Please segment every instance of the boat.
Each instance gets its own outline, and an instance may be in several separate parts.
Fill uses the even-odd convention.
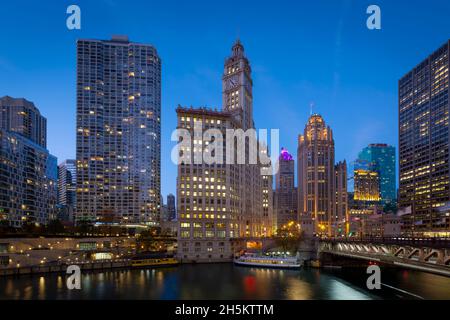
[[[141,256],[133,257],[131,260],[131,266],[136,268],[155,267],[175,266],[179,264],[179,261],[173,257],[169,256],[161,255],[151,255],[149,256]]]
[[[296,257],[290,257],[286,256],[282,257],[276,256],[268,256],[248,254],[245,254],[241,256],[234,259],[234,264],[242,266],[249,266],[267,268],[293,269],[299,269],[302,265],[302,263],[298,256]]]

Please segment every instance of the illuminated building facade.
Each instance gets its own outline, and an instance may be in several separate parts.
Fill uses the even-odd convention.
[[[383,205],[380,194],[380,178],[374,162],[370,162],[365,160],[357,159],[354,164],[353,174],[354,190],[348,195],[349,205],[349,235],[361,235],[363,223],[367,218],[376,214],[382,209]]]
[[[396,174],[396,151],[395,147],[385,144],[371,144],[359,153],[358,159],[373,164],[373,170],[377,172],[379,177],[379,186],[381,202],[384,204],[389,203],[393,203],[397,199]]]
[[[226,143],[223,143],[223,163],[208,163],[204,161],[196,162],[195,158],[202,155],[211,141],[204,140],[204,133],[209,129],[219,130],[224,138],[228,129],[253,129],[251,68],[248,60],[244,55],[244,48],[238,40],[232,48],[232,54],[225,62],[223,81],[223,110],[203,108],[177,107],[178,128],[187,130],[191,139],[188,147],[184,144],[179,148],[180,155],[189,154],[191,158],[185,161],[181,160],[178,166],[177,191],[177,209],[179,226],[178,239],[178,257],[183,261],[211,262],[232,260],[234,253],[243,248],[246,239],[272,236],[273,230],[272,187],[272,177],[268,175],[261,175],[261,164],[226,164]],[[201,135],[196,134],[196,126],[201,128]],[[245,148],[246,159],[250,148]]]
[[[404,227],[414,234],[422,234],[426,236],[437,236],[442,232],[448,232],[448,228],[445,223],[440,208],[445,207],[450,199],[449,128],[449,113],[450,109],[449,94],[449,66],[450,42],[447,42],[399,80],[399,135],[400,173],[399,208],[411,208],[411,214],[406,216]]]
[[[379,173],[376,171],[360,168],[355,168],[354,173],[354,201],[366,201],[377,202],[381,200],[380,193],[380,180]]]
[[[261,235],[265,237],[272,235],[276,232],[277,224],[277,218],[274,212],[274,207],[273,178],[273,174],[266,174],[262,176],[262,196],[263,216],[260,220],[261,229],[262,231]],[[267,167],[266,168],[267,170],[271,170]]]
[[[335,163],[335,147],[332,130],[325,122],[321,115],[313,114],[309,119],[304,130],[304,134],[299,136],[298,143],[298,209],[301,214],[310,214],[315,224],[315,229],[317,234],[332,235],[333,229],[337,222],[336,215],[336,186]]]
[[[77,168],[77,197],[76,218],[77,222],[112,222],[122,224],[143,224],[154,226],[158,225],[160,210],[160,195],[161,107],[161,61],[154,46],[129,42],[126,37],[116,36],[109,40],[78,40],[77,45],[77,148],[76,152]]]
[[[231,54],[225,61],[222,80],[222,95],[223,111],[229,113],[234,122],[237,124],[237,128],[244,131],[256,129],[253,117],[253,81],[251,75],[252,70],[249,61],[244,53],[244,47],[238,39],[233,46]],[[243,224],[242,228],[245,228],[245,236],[267,236],[273,232],[273,203],[271,202],[273,189],[269,189],[267,185],[273,182],[271,175],[261,175],[261,164],[251,165],[245,165],[237,165],[240,169],[240,177],[242,186],[240,198],[241,204],[242,218]],[[245,154],[246,164],[250,158],[250,147],[246,142]],[[268,157],[267,146],[263,146],[259,146],[259,150],[265,149]],[[266,190],[261,194],[261,189]],[[262,210],[261,205],[264,201]]]
[[[274,203],[274,210],[276,214],[277,224],[277,228],[278,230],[285,226],[290,222],[298,223],[298,201],[297,194],[298,192],[294,185],[295,177],[295,162],[293,156],[286,149],[282,149],[281,153],[278,160],[279,169],[275,177],[276,183],[275,182]]]
[[[24,223],[45,224],[51,219],[55,219],[57,190],[57,158],[52,156],[46,148],[46,120],[32,102],[22,99],[16,99],[9,97],[2,97],[0,101],[0,220],[7,221],[11,227],[21,227]]]

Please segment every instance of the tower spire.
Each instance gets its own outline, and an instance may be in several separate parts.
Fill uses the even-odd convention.
[[[244,48],[239,38],[240,37],[238,37],[235,42],[232,48],[232,50],[233,56],[237,56],[239,57],[243,56],[244,50]]]

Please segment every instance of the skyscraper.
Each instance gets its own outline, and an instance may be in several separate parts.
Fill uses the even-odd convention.
[[[275,178],[274,206],[274,210],[276,214],[277,226],[278,230],[290,222],[298,222],[298,212],[297,189],[294,184],[295,176],[295,162],[293,156],[286,149],[282,149],[281,153],[278,159],[279,168]]]
[[[381,198],[380,188],[381,184],[381,180],[379,172],[375,163],[362,160],[358,160],[355,162],[354,173],[354,201],[380,202]]]
[[[379,178],[379,186],[380,196],[382,203],[391,203],[395,201],[397,197],[396,176],[396,152],[395,147],[384,144],[371,144],[359,153],[358,159],[368,162],[373,166],[373,171],[377,171]]]
[[[154,226],[158,224],[160,211],[161,92],[161,61],[154,46],[129,42],[127,37],[115,36],[110,40],[78,40],[77,45],[77,195],[76,220],[90,222],[113,221],[121,223],[138,223]]]
[[[304,134],[299,136],[298,141],[298,209],[301,214],[306,214],[311,215],[314,221],[316,233],[321,234],[331,235],[333,231],[333,227],[337,221],[335,213],[336,207],[336,196],[335,155],[335,148],[332,130],[325,122],[321,115],[313,114],[309,119],[304,130]]]
[[[273,180],[273,175],[270,170],[270,166],[266,165],[267,166],[263,166],[265,170],[265,174],[261,176],[262,180],[262,186],[261,184],[262,192],[262,215],[260,224],[262,232],[261,236],[270,236],[276,232],[277,224],[277,219],[274,213],[274,203]]]
[[[347,182],[348,178],[347,171],[347,165],[346,160],[339,162],[335,165],[335,174],[336,178],[335,182],[336,192],[336,201],[335,218],[336,220],[334,228],[335,228],[335,235],[341,235],[348,234],[348,227],[347,222],[349,221],[348,198],[348,193]]]
[[[58,166],[58,204],[74,208],[76,203],[76,160],[66,160]]]
[[[225,61],[222,79],[222,91],[223,111],[229,114],[237,129],[241,129],[246,132],[255,128],[253,116],[253,81],[251,75],[252,70],[248,59],[245,54],[243,45],[238,39],[232,47],[232,51],[230,56]],[[241,188],[240,199],[245,218],[241,220],[241,224],[245,224],[246,231],[244,235],[248,236],[252,235],[257,236],[270,233],[267,229],[273,227],[266,224],[268,220],[272,220],[260,214],[265,211],[260,207],[263,200],[261,190],[261,185],[268,182],[261,178],[261,167],[258,165],[246,165],[237,165],[242,185],[247,187]],[[245,158],[247,163],[251,156],[250,146],[245,148]],[[272,188],[266,191],[272,193]],[[267,175],[266,179],[273,179]]]
[[[177,108],[178,128],[188,131],[191,138],[188,146],[182,145],[178,151],[183,155],[189,155],[190,159],[185,158],[178,164],[177,193],[177,211],[179,224],[178,245],[178,255],[182,260],[207,262],[220,261],[231,261],[235,252],[243,248],[243,239],[270,236],[273,230],[272,191],[272,178],[261,174],[261,164],[248,164],[250,152],[247,146],[243,152],[246,159],[246,164],[226,163],[226,146],[224,142],[222,151],[223,159],[222,163],[201,161],[196,163],[195,158],[209,152],[207,147],[211,141],[204,139],[206,130],[213,129],[220,131],[224,138],[227,134],[227,130],[245,130],[254,128],[252,109],[252,85],[250,64],[244,53],[244,48],[238,40],[232,48],[232,54],[225,62],[223,79],[223,110],[204,108],[187,108],[181,106]],[[193,129],[200,128],[200,132]]]
[[[411,208],[411,214],[406,226],[410,232],[431,236],[437,236],[441,233],[449,235],[449,220],[441,210],[450,201],[449,122],[450,103],[449,98],[449,69],[450,41],[448,41],[399,80],[399,138],[400,170],[399,208]]]
[[[68,222],[73,223],[73,218],[74,212],[76,205],[76,160],[66,160],[58,166],[58,180],[57,185],[58,189],[57,196],[57,214],[60,221]]]
[[[168,219],[170,221],[172,221],[176,219],[176,204],[175,197],[173,194],[169,194],[167,197],[167,201]]]
[[[378,172],[374,171],[368,171],[360,169],[354,172],[354,200],[361,201],[380,201],[380,196],[379,187],[380,181],[379,177]]]
[[[44,148],[47,148],[47,119],[43,117],[33,103],[22,98],[17,99],[6,96],[0,99],[0,127],[4,130],[21,135],[23,137]]]
[[[52,156],[46,148],[46,120],[32,102],[22,99],[16,99],[9,97],[2,97],[0,101],[0,219],[7,221],[14,227],[20,227],[25,223],[47,224],[48,220],[54,218],[57,192],[56,182],[57,178],[57,158]]]

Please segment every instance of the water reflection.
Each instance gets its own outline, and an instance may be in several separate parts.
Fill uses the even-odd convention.
[[[46,281],[44,276],[40,276],[42,277],[39,277],[39,294],[38,299],[45,299],[46,295],[45,296],[46,290]]]
[[[330,289],[330,295],[329,299],[336,300],[367,300],[371,299],[369,296],[352,288],[348,285],[345,284],[340,281],[334,279],[329,281],[331,282]]]
[[[0,299],[171,299],[225,299],[287,299],[291,300],[336,299],[356,300],[384,298],[408,298],[403,296],[389,294],[384,292],[369,292],[364,287],[366,276],[364,272],[360,274],[352,272],[331,273],[313,269],[303,269],[299,271],[237,267],[230,264],[218,264],[214,265],[184,265],[174,268],[112,271],[84,274],[82,280],[82,290],[68,290],[65,284],[66,276],[56,275],[48,275],[44,277],[28,276],[17,278],[0,278]],[[383,271],[382,281],[391,285],[424,297],[434,299],[448,299],[450,294],[450,279],[420,272],[395,270]]]

